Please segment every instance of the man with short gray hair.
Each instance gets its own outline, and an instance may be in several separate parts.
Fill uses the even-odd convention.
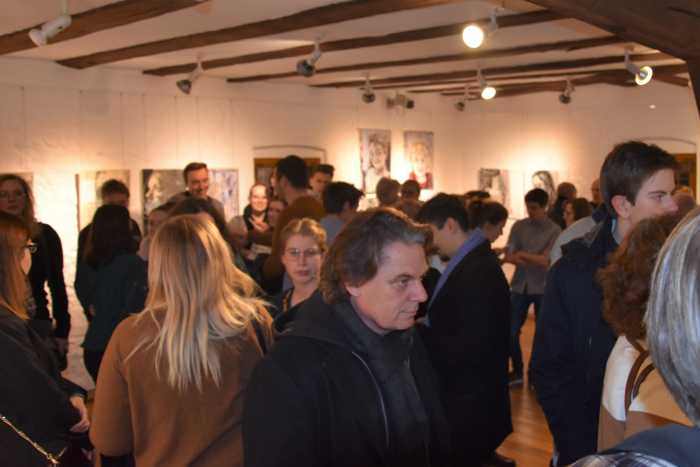
[[[431,232],[395,210],[379,208],[360,213],[340,232],[324,260],[319,291],[303,304],[288,333],[282,334],[272,351],[259,363],[248,386],[243,428],[246,467],[308,466],[354,467],[391,466],[442,466],[447,464],[449,434],[428,356],[413,326],[419,304],[428,298],[420,280],[428,268],[424,251]]]

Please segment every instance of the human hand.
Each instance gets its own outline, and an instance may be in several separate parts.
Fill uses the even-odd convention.
[[[90,426],[90,422],[88,418],[88,414],[87,409],[85,405],[83,397],[78,395],[70,396],[70,401],[73,406],[78,410],[81,416],[81,420],[72,427],[70,429],[71,432],[78,433],[82,433],[87,431]]]
[[[259,232],[264,233],[270,229],[269,225],[263,221],[259,221],[254,219],[252,219],[252,224],[254,229]]]

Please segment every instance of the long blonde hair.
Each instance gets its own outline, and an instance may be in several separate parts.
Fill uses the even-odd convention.
[[[153,237],[149,253],[149,292],[144,311],[137,321],[150,316],[160,326],[156,338],[150,345],[156,346],[155,366],[157,375],[163,359],[167,365],[167,383],[181,391],[193,384],[201,391],[203,380],[210,377],[218,386],[221,381],[221,367],[217,342],[243,332],[251,320],[261,320],[264,312],[264,302],[254,297],[258,289],[253,281],[234,266],[230,249],[211,220],[198,215],[181,215],[164,222]],[[141,346],[137,346],[129,356],[133,356]]]
[[[0,211],[0,306],[5,307],[21,319],[28,319],[26,304],[29,291],[27,285],[26,278],[23,273],[21,263],[24,247],[30,235],[29,228],[16,216]]]

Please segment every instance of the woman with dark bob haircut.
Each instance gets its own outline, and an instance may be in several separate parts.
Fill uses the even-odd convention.
[[[673,401],[656,372],[650,373],[646,378],[641,370],[649,364],[644,320],[650,289],[650,280],[656,259],[664,243],[680,219],[676,214],[642,220],[636,225],[612,257],[608,266],[599,272],[598,278],[603,290],[603,317],[619,337],[607,362],[599,424],[598,449],[610,448],[629,436],[651,427],[667,423],[690,423]]]

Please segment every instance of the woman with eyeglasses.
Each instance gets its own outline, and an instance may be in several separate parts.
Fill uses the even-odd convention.
[[[69,432],[79,433],[87,431],[89,423],[84,402],[85,390],[62,378],[51,353],[42,340],[28,325],[29,314],[27,307],[30,292],[27,286],[26,273],[32,266],[32,252],[36,247],[31,241],[29,228],[20,218],[0,211],[0,356],[0,455],[2,465],[15,466],[48,466],[50,461],[47,456],[60,457],[69,444]]]
[[[283,247],[281,260],[292,283],[292,288],[284,291],[272,298],[271,302],[270,313],[275,319],[275,329],[280,332],[293,318],[298,305],[310,297],[318,287],[323,257],[327,249],[325,231],[316,220],[308,218],[302,218],[291,221],[283,230],[280,237]]]
[[[12,174],[0,175],[0,211],[19,217],[29,226],[31,237],[36,246],[36,252],[32,254],[32,266],[28,275],[35,308],[30,317],[32,327],[45,339],[53,337],[52,342],[55,342],[55,351],[61,369],[65,369],[68,346],[68,337],[70,330],[70,316],[68,312],[68,302],[63,272],[63,257],[61,241],[56,231],[47,224],[39,222],[35,218],[33,194],[29,185],[22,177]],[[47,295],[45,289],[47,282],[51,295],[52,314],[49,313]]]

